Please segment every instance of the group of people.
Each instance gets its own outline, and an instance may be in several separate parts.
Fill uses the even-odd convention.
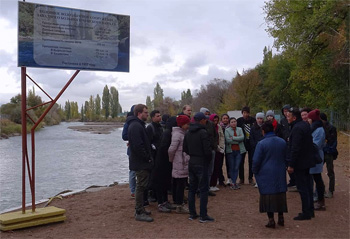
[[[301,109],[285,105],[282,109],[282,118],[278,123],[272,110],[266,111],[266,120],[263,112],[257,113],[255,118],[250,115],[250,108],[246,106],[242,108],[242,117],[237,119],[226,114],[221,115],[211,114],[209,110],[203,107],[192,116],[192,107],[186,104],[177,116],[161,115],[159,111],[155,110],[150,113],[151,123],[146,126],[149,114],[147,105],[139,104],[132,107],[123,129],[123,139],[128,142],[129,168],[129,184],[132,197],[135,197],[135,219],[141,221],[152,222],[151,212],[144,209],[151,201],[158,201],[158,211],[168,213],[174,210],[178,213],[189,214],[189,219],[194,220],[198,218],[200,222],[213,222],[214,218],[210,217],[207,212],[208,196],[215,196],[219,185],[228,186],[234,190],[238,190],[245,180],[244,169],[246,154],[248,159],[248,182],[259,189],[260,195],[259,212],[267,213],[268,219],[266,227],[275,228],[274,213],[278,213],[278,225],[284,226],[284,220],[283,213],[287,212],[287,188],[296,188],[300,195],[302,204],[302,211],[293,220],[308,220],[315,216],[314,210],[325,210],[325,202],[324,197],[333,197],[335,179],[333,165],[333,161],[337,156],[337,131],[327,120],[327,116],[316,109],[312,110],[307,108]],[[324,162],[327,166],[329,181],[329,191],[327,192],[321,175]],[[195,205],[197,195],[200,199],[200,210],[198,215]],[[188,187],[188,208],[185,203],[185,187]],[[224,161],[226,165],[227,182],[225,179],[223,169]],[[173,203],[169,203],[168,196],[171,192]],[[287,171],[290,179],[287,185]],[[314,181],[316,186],[314,191]]]

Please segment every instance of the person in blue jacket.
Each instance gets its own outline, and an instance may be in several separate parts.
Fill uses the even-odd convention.
[[[271,122],[267,121],[262,125],[262,129],[264,137],[257,145],[253,156],[252,169],[259,187],[260,197],[260,212],[262,213],[266,212],[269,220],[266,227],[275,229],[274,212],[278,212],[278,225],[284,226],[284,220],[283,213],[288,212],[287,207],[286,193],[287,189],[286,174],[286,158],[287,144],[283,139],[275,135],[273,126]]]

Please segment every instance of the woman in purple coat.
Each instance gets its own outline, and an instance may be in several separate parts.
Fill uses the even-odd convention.
[[[257,144],[253,158],[252,170],[256,178],[257,184],[259,185],[260,199],[260,212],[262,213],[266,212],[268,216],[269,220],[266,227],[275,228],[274,213],[278,212],[278,225],[284,226],[284,220],[283,213],[287,211],[287,206],[286,193],[287,189],[286,174],[286,154],[287,146],[285,141],[279,137],[275,135],[273,126],[271,122],[267,121],[262,126],[264,138]]]

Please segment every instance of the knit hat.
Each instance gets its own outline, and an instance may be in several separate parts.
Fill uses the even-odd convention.
[[[201,108],[200,109],[200,113],[201,111],[204,115],[206,112],[210,112],[209,109],[203,107]]]
[[[268,110],[266,114],[266,117],[269,116],[275,117],[275,115],[273,111],[272,110]]]
[[[241,111],[242,114],[244,111],[245,111],[249,113],[250,113],[250,107],[246,106],[244,106]]]
[[[264,113],[260,112],[256,114],[256,119],[259,118],[265,119],[264,118]]]
[[[320,116],[320,112],[319,109],[315,109],[308,113],[308,118],[312,120],[313,121],[321,120]]]
[[[180,127],[181,127],[186,124],[190,123],[190,120],[188,116],[184,115],[178,115],[176,118],[177,125]]]
[[[329,121],[327,119],[327,115],[324,113],[320,113],[320,116],[321,120],[325,121]]]

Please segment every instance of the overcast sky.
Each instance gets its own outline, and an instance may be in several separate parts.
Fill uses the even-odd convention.
[[[194,93],[202,85],[215,78],[230,80],[234,77],[237,71],[254,67],[262,60],[264,46],[272,46],[274,40],[265,32],[266,26],[263,10],[264,0],[91,0],[26,0],[29,2],[117,14],[129,15],[131,20],[130,65],[130,73],[91,71],[81,71],[70,86],[62,96],[58,102],[63,105],[66,100],[77,101],[80,105],[92,95],[101,94],[105,85],[116,87],[119,92],[119,99],[124,111],[129,109],[134,103],[145,103],[148,94],[153,100],[153,89],[158,81],[164,91],[164,95],[179,100],[182,91],[189,89]],[[0,82],[0,104],[8,103],[11,98],[20,92],[20,69],[17,65],[17,46],[18,0],[0,0]],[[75,71],[34,68],[27,68],[27,73],[47,91],[54,98]],[[45,102],[50,100],[36,88],[36,93],[40,95]],[[33,85],[28,79],[28,89]]]

